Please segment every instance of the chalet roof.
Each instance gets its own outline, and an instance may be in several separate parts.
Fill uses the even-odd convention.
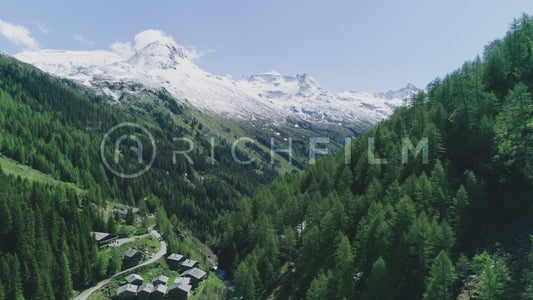
[[[180,277],[182,276],[175,278],[174,284],[190,284],[190,278],[188,277]]]
[[[164,282],[166,284],[168,283],[169,277],[168,277],[164,275],[161,275],[157,277],[152,280],[153,284],[155,282]]]
[[[174,254],[169,255],[167,258],[167,260],[171,260],[180,261],[183,259],[183,255],[172,253]]]
[[[155,288],[153,284],[149,283],[142,285],[138,288],[137,293],[144,292],[150,294],[154,291]]]
[[[128,283],[130,283],[137,280],[143,281],[143,279],[140,275],[136,274],[131,274],[129,275],[125,278]]]
[[[181,276],[187,276],[192,277],[196,279],[202,279],[206,274],[207,273],[202,270],[197,268],[192,268],[194,269],[190,269],[182,273]]]
[[[192,288],[192,286],[188,284],[175,284],[168,288],[168,290],[169,292],[173,290],[174,290],[178,289],[189,293]]]
[[[198,262],[194,260],[188,259],[186,259],[181,265],[186,267],[191,268],[195,266]]]
[[[164,285],[161,284],[157,285],[153,291],[154,293],[157,292],[162,294],[166,294],[167,290],[167,287]]]
[[[135,256],[138,253],[137,250],[131,249],[132,248],[128,249],[128,250],[124,252],[124,256],[126,257],[130,257],[130,258]]]
[[[110,233],[100,232],[92,232],[92,234],[94,237],[96,241],[101,241],[110,238],[116,237],[116,235]]]
[[[126,215],[128,214],[128,210],[119,209],[115,209],[115,212],[121,215]]]
[[[119,287],[118,292],[117,290],[117,295],[118,295],[122,294],[126,292],[135,294],[136,293],[138,288],[136,285],[130,284],[126,284],[124,285]]]

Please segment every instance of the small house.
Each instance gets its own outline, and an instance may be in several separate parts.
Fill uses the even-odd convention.
[[[142,277],[140,275],[134,274],[130,274],[125,278],[127,282],[127,283],[139,286],[142,285],[143,281],[144,281]]]
[[[156,286],[151,295],[151,300],[158,300],[163,299],[166,295],[167,291],[167,287],[165,285],[161,285],[161,284]]]
[[[167,257],[167,262],[169,266],[172,270],[178,270],[184,257],[183,255],[173,253]]]
[[[168,288],[168,290],[167,294],[169,299],[178,300],[185,300],[189,299],[192,286],[187,284],[175,284]]]
[[[142,257],[142,254],[136,250],[129,248],[131,249],[129,249],[123,253],[123,269],[126,269],[134,266],[138,264],[139,264],[140,261]]]
[[[195,288],[206,278],[206,274],[207,273],[202,270],[197,268],[193,268],[186,271],[181,274],[180,277],[189,277],[191,280],[191,285],[195,287]]]
[[[152,284],[156,285],[154,286],[160,285],[164,285],[165,287],[168,283],[169,277],[168,277],[164,275],[160,275],[152,280]]]
[[[115,243],[118,238],[118,236],[114,234],[107,233],[101,232],[92,232],[93,237],[94,237],[98,244],[100,248],[110,245],[114,243]]]
[[[142,300],[149,300],[155,288],[151,283],[147,283],[147,284],[139,286],[138,290],[137,291],[137,299]]]
[[[189,259],[185,259],[181,264],[181,269],[184,270],[190,269],[198,266],[198,262],[194,260]]]
[[[138,287],[135,285],[130,284],[126,284],[124,285],[119,287],[118,291],[117,292],[117,297],[120,299],[134,299],[136,296],[137,291]]]
[[[175,279],[174,284],[183,284],[190,285],[191,278],[187,277],[180,276]]]

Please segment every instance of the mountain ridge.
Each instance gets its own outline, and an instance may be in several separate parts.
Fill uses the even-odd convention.
[[[264,119],[278,122],[293,118],[314,122],[349,124],[365,128],[369,128],[390,115],[394,109],[404,104],[404,99],[421,90],[410,84],[397,91],[390,91],[382,93],[365,93],[351,91],[336,93],[327,90],[308,74],[284,75],[275,71],[248,76],[236,81],[229,76],[217,76],[201,69],[194,63],[195,53],[178,44],[170,37],[161,33],[161,39],[145,40],[133,50],[121,55],[114,51],[99,50],[91,51],[48,50],[30,51],[18,53],[14,57],[24,62],[31,64],[48,73],[75,81],[113,97],[114,101],[120,101],[122,94],[132,92],[127,89],[117,87],[126,84],[139,84],[152,89],[165,89],[180,101],[191,104],[202,111],[235,119]],[[141,32],[136,37],[137,43],[140,38],[145,32]]]

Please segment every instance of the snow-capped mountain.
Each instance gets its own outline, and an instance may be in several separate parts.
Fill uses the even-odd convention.
[[[406,98],[420,90],[410,84],[401,90],[382,93],[367,93],[353,92],[335,93],[328,91],[307,74],[288,76],[273,71],[236,80],[228,76],[216,76],[199,68],[194,62],[195,53],[178,44],[169,36],[159,31],[152,31],[148,35],[148,31],[137,34],[135,48],[125,44],[127,51],[78,51],[44,50],[18,53],[15,57],[54,75],[70,79],[109,95],[119,102],[123,93],[132,93],[139,84],[151,89],[165,89],[180,101],[187,102],[204,112],[221,115],[230,118],[255,119],[267,119],[277,121],[282,121],[290,117],[313,122],[332,122],[346,124],[372,125],[391,114],[394,108],[401,106]]]
[[[236,82],[237,86],[243,90],[280,111],[307,121],[323,121],[339,123],[374,124],[391,114],[393,109],[404,104],[404,100],[419,90],[411,84],[397,92],[379,93],[367,93],[353,92],[335,93],[328,91],[321,86],[312,78],[306,74],[291,76],[283,75],[275,71],[270,72],[251,76]]]

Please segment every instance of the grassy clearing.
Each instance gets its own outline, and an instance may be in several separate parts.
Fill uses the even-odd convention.
[[[81,189],[73,183],[65,182],[54,179],[52,176],[41,172],[26,165],[21,164],[16,161],[1,155],[0,156],[0,166],[3,172],[10,175],[18,176],[24,179],[41,183],[57,185],[61,185],[71,189],[73,189],[81,193],[85,193],[85,190]]]

